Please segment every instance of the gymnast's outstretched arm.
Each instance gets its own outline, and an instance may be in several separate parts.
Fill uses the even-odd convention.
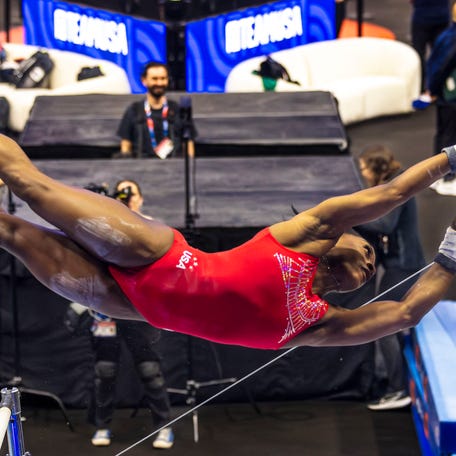
[[[8,137],[0,135],[0,177],[10,189],[14,193],[28,204],[34,212],[53,225],[61,230],[71,239],[97,259],[123,267],[139,266],[152,263],[166,252],[172,244],[173,234],[171,228],[157,221],[147,220],[132,211],[119,201],[85,190],[72,187],[56,181],[40,172],[31,162],[19,145]]]
[[[272,226],[271,230],[277,240],[288,247],[317,256],[321,256],[332,247],[343,232],[357,225],[379,218],[405,202],[417,193],[448,173],[456,170],[456,149],[453,145],[448,150],[418,163],[387,183],[359,191],[352,194],[329,198],[316,206],[299,214],[290,220]]]
[[[420,321],[422,317],[434,307],[445,295],[453,281],[456,273],[456,217],[450,227],[449,227],[441,244],[433,265],[424,273],[399,302],[395,301],[377,301],[353,310],[334,307],[330,307],[325,316],[314,326],[309,328],[291,341],[289,346],[303,345],[318,346],[356,345],[369,342],[414,326]]]

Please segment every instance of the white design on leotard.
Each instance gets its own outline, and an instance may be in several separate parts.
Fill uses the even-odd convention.
[[[304,328],[316,322],[320,317],[322,308],[326,306],[326,302],[320,298],[315,296],[310,300],[311,287],[311,283],[315,267],[311,259],[300,259],[296,260],[288,256],[278,253],[273,256],[278,260],[282,275],[286,297],[286,305],[288,313],[287,322],[287,326],[284,333],[279,342],[280,343],[287,340],[294,335],[298,333]]]

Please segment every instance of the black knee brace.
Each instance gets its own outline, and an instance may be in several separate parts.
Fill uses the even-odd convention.
[[[114,362],[110,361],[105,361],[101,360],[96,362],[95,367],[95,373],[96,377],[104,380],[116,378],[117,372],[118,364]]]
[[[165,383],[164,379],[159,362],[155,361],[144,361],[137,366],[140,377],[146,388],[157,389],[163,387]]]

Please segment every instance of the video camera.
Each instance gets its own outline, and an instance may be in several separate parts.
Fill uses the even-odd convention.
[[[109,196],[109,188],[108,184],[104,183],[102,184],[90,183],[83,188],[90,191],[91,191],[95,193],[101,194],[105,196]]]
[[[123,203],[128,206],[130,200],[133,195],[133,191],[131,186],[128,186],[120,190],[116,190],[110,196],[109,192],[109,188],[108,184],[104,183],[102,184],[90,183],[83,188],[87,189],[87,190],[113,198]]]
[[[112,196],[113,198],[118,200],[122,202],[126,205],[128,205],[130,200],[133,195],[133,191],[131,186],[128,186],[120,190],[115,191]]]

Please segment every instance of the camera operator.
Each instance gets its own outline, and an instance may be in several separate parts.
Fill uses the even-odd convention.
[[[152,217],[145,215],[141,213],[141,209],[144,201],[140,187],[135,181],[131,180],[120,180],[116,185],[113,197],[114,198],[122,202],[130,208],[131,210],[140,214],[146,218],[151,219]]]
[[[119,368],[120,349],[122,339],[132,356],[138,374],[143,384],[144,390],[144,400],[151,412],[154,429],[162,426],[170,421],[170,404],[163,375],[161,370],[160,357],[155,346],[160,336],[160,331],[144,322],[113,319],[98,313],[93,313],[93,319],[92,330],[95,355],[95,379],[89,415],[90,421],[95,425],[97,429],[91,440],[94,446],[108,446],[111,442],[111,432],[109,428],[114,410],[114,400],[116,379]],[[140,213],[143,202],[142,192],[138,183],[132,180],[122,180],[117,183],[112,197],[121,201],[133,211]],[[154,448],[168,449],[173,446],[174,438],[172,428],[164,428],[157,436],[153,443]],[[91,183],[92,188],[88,188],[99,193],[102,186],[94,187]]]

